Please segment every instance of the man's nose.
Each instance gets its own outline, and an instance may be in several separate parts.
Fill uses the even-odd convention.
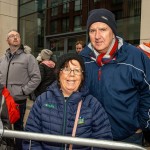
[[[97,38],[97,39],[101,37],[101,32],[98,30],[96,30],[95,34],[95,38]]]

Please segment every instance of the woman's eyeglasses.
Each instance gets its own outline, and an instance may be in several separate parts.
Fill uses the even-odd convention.
[[[68,75],[69,74],[73,71],[74,74],[77,75],[82,75],[83,71],[79,69],[73,69],[73,70],[69,68],[65,68],[67,67],[61,69],[61,70],[64,74]]]

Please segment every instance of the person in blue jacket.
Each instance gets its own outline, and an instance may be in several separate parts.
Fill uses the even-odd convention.
[[[142,143],[142,136],[143,138],[142,130],[150,130],[150,62],[148,58],[144,53],[140,51],[134,46],[130,44],[125,42],[121,37],[117,36],[117,29],[116,25],[115,16],[112,12],[106,9],[102,8],[100,9],[95,9],[90,11],[87,21],[87,29],[89,38],[89,42],[87,46],[82,50],[80,54],[84,60],[85,64],[86,72],[86,84],[89,88],[90,93],[94,96],[101,102],[107,113],[111,124],[113,137],[114,140],[128,142],[141,145]]]
[[[73,136],[85,138],[91,138],[107,140],[112,140],[111,128],[108,117],[100,102],[94,97],[88,93],[88,88],[84,85],[85,73],[85,68],[84,63],[81,57],[77,54],[66,54],[60,57],[56,67],[57,80],[48,87],[47,91],[40,95],[35,102],[31,110],[26,124],[25,131],[30,132],[42,133],[54,135]],[[64,144],[52,142],[26,141],[26,139],[23,143],[23,149],[26,150],[31,148],[33,150],[58,150],[67,149],[72,145],[68,144]],[[74,136],[73,131],[77,110],[81,110],[80,111],[77,122],[76,134]],[[79,145],[74,145],[72,149],[81,150],[89,150],[92,148]],[[94,150],[99,149],[99,150],[102,148],[93,148]]]

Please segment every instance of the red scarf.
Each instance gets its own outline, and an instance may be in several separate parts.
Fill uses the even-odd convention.
[[[96,60],[97,64],[101,67],[103,65],[108,63],[112,60],[115,53],[118,47],[118,41],[116,38],[114,45],[111,50],[108,54],[104,53],[102,53],[98,56]],[[109,55],[109,59],[108,57]]]

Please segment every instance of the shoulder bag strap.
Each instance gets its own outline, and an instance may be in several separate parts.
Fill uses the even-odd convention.
[[[72,137],[75,137],[76,133],[77,125],[78,124],[78,120],[80,113],[82,102],[82,100],[81,100],[78,105],[76,116],[73,129],[72,133]],[[71,143],[69,146],[69,150],[72,150],[73,145]]]

